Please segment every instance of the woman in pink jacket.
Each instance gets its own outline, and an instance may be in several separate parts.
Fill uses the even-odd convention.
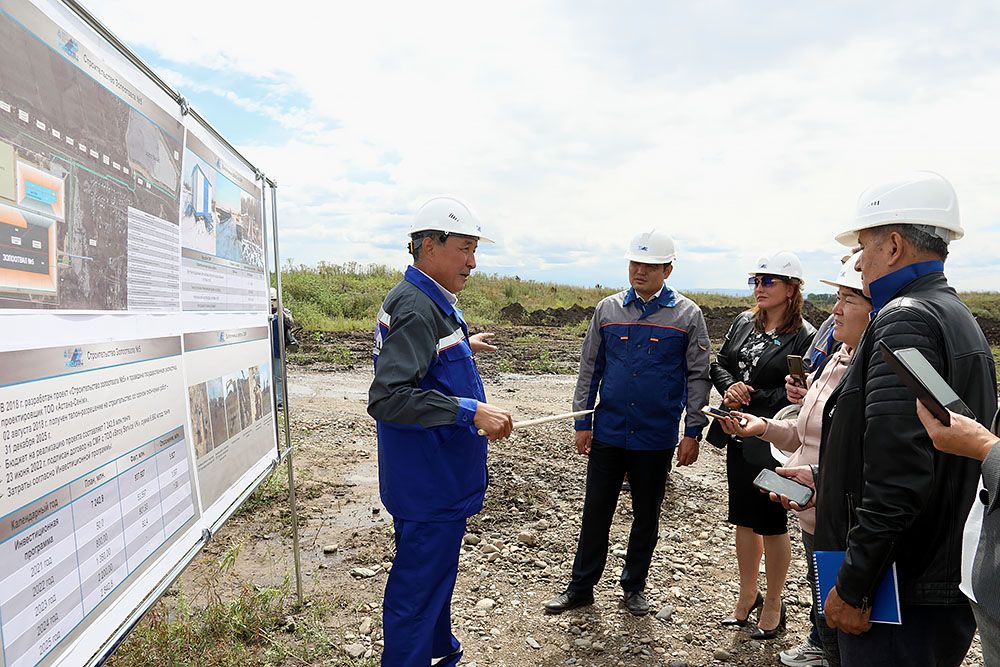
[[[856,347],[868,323],[872,307],[871,301],[863,295],[861,275],[855,268],[860,252],[845,261],[836,279],[820,281],[838,288],[836,305],[833,310],[834,322],[834,339],[842,344],[818,366],[807,380],[808,389],[799,389],[789,383],[789,399],[801,398],[802,407],[796,420],[775,420],[737,412],[733,412],[735,419],[720,420],[723,431],[742,437],[755,436],[773,444],[779,449],[791,454],[784,467],[818,464],[824,409],[827,399],[843,378]],[[811,613],[813,631],[803,644],[780,654],[781,663],[792,667],[812,665],[828,665],[839,666],[839,656],[825,653],[820,644],[817,632],[830,631],[816,616],[815,583],[812,562],[813,535],[815,530],[815,509],[809,508],[798,513],[798,517],[807,559],[809,583],[814,597]],[[738,422],[740,418],[747,419],[743,427]]]

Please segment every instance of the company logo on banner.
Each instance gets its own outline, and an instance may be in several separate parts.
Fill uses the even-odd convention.
[[[241,340],[246,339],[248,334],[246,330],[239,330],[235,331],[220,331],[218,335],[218,343],[228,343]]]
[[[68,368],[75,368],[83,365],[82,358],[82,348],[76,347],[78,348],[69,348],[64,351],[64,358],[70,359],[64,364]]]
[[[79,60],[78,52],[79,50],[79,46],[75,39],[60,30],[58,33],[58,38],[62,51],[68,56],[75,60]]]

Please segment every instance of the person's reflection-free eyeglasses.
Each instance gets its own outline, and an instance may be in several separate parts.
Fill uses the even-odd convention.
[[[749,287],[754,288],[759,284],[769,288],[777,282],[785,282],[782,278],[775,276],[766,274],[759,276],[750,276],[747,283]]]

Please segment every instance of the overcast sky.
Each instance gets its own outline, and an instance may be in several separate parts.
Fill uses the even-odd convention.
[[[354,261],[406,266],[405,238],[410,216],[431,194],[454,193],[473,205],[497,245],[481,248],[479,270],[582,285],[625,285],[624,247],[633,233],[656,227],[673,234],[679,249],[672,283],[679,288],[741,288],[756,257],[780,249],[796,251],[807,267],[807,290],[821,291],[817,278],[835,276],[842,250],[832,236],[851,220],[859,192],[876,182],[915,169],[939,170],[958,190],[966,238],[953,244],[947,272],[959,289],[1000,289],[1000,15],[1000,4],[989,2],[664,2],[346,3],[177,0],[137,5],[130,0],[88,0],[87,7],[182,93],[259,168],[278,181],[282,255],[297,264]]]

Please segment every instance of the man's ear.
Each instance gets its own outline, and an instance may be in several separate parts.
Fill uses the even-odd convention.
[[[430,236],[426,236],[421,239],[421,257],[428,257],[433,255],[434,249],[436,245],[433,240]]]
[[[673,266],[672,263],[669,263],[665,265],[664,280],[666,280],[671,275],[673,270]]]
[[[888,245],[889,254],[888,266],[894,266],[902,262],[905,246],[903,238],[898,232],[894,231],[889,234],[884,243]]]

